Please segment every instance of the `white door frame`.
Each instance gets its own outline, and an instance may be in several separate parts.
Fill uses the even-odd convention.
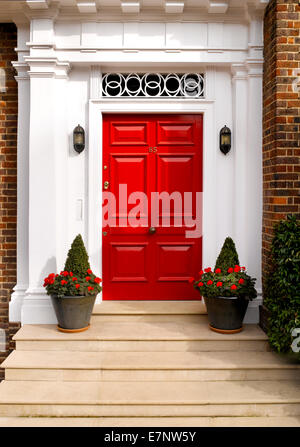
[[[212,265],[216,257],[216,190],[215,171],[217,147],[217,131],[214,117],[215,111],[215,101],[206,99],[172,98],[103,98],[91,99],[89,103],[88,150],[87,176],[88,180],[87,229],[87,241],[91,264],[93,269],[98,272],[102,272],[102,259],[101,255],[102,245],[102,120],[102,114],[109,113],[139,114],[152,113],[181,114],[185,113],[196,114],[203,114],[203,244],[203,266]]]

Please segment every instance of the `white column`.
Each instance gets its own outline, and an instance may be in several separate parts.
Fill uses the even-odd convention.
[[[263,71],[262,62],[250,61],[249,59],[247,63],[248,69],[248,109],[247,138],[248,146],[246,162],[247,164],[247,192],[246,196],[247,206],[247,236],[246,240],[248,248],[248,266],[250,274],[257,278],[256,287],[261,292],[261,267],[262,223],[262,77]]]
[[[64,228],[66,224],[62,210],[62,202],[67,200],[67,193],[64,180],[65,176],[63,167],[67,165],[65,161],[67,156],[68,146],[67,132],[63,117],[64,95],[62,83],[62,79],[66,79],[70,64],[61,62],[54,58],[40,58],[31,56],[24,58],[30,66],[30,123],[29,146],[29,237],[28,242],[29,284],[23,304],[21,315],[21,323],[55,323],[56,319],[51,303],[42,286],[44,277],[61,268],[61,245],[63,241]]]
[[[262,102],[262,70],[261,63],[253,63],[248,61],[245,65],[233,65],[233,116],[234,120],[233,133],[233,145],[235,160],[235,203],[234,207],[235,231],[235,240],[241,264],[246,266],[249,274],[257,279],[256,286],[258,293],[258,298],[249,304],[248,310],[245,319],[245,323],[257,323],[259,319],[258,307],[261,302],[261,243],[262,221]]]
[[[25,296],[25,292],[28,287],[28,191],[29,169],[28,151],[29,143],[29,114],[30,88],[28,70],[28,65],[24,60],[24,56],[29,53],[25,43],[29,40],[29,24],[23,23],[17,23],[18,29],[18,45],[16,51],[18,54],[18,61],[12,63],[17,72],[16,79],[18,83],[18,128],[17,151],[17,283],[12,294],[9,306],[9,321],[21,321],[21,308]]]
[[[234,163],[235,167],[234,182],[234,193],[235,197],[234,204],[234,239],[239,256],[240,263],[243,265],[248,265],[247,235],[246,231],[247,225],[247,178],[247,138],[248,116],[247,103],[248,97],[247,74],[247,70],[245,66],[240,64],[234,64],[232,67],[233,78],[232,76],[233,90],[233,118],[232,141],[232,149],[234,153]]]
[[[96,106],[94,101],[100,99],[102,95],[101,83],[102,73],[100,66],[92,66],[90,76],[90,90],[89,113],[88,146],[88,189],[87,236],[87,248],[90,260],[91,268],[101,276],[102,272],[102,258],[101,254],[102,248],[102,156],[103,152],[102,145],[102,113],[97,113]],[[97,302],[101,301],[103,294],[99,294],[97,298]]]
[[[217,176],[216,165],[218,145],[217,139],[216,118],[215,102],[216,96],[216,68],[210,65],[206,67],[205,92],[206,99],[212,102],[212,106],[207,109],[203,116],[203,227],[202,250],[202,261],[203,267],[214,266],[217,255],[217,193]]]

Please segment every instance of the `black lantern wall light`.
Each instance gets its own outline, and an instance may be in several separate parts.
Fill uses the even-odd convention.
[[[75,127],[73,131],[73,144],[74,148],[77,153],[81,153],[84,150],[85,146],[85,133],[83,128],[78,124],[79,125]]]
[[[231,130],[225,125],[220,131],[220,148],[221,152],[225,155],[230,151],[231,147]]]

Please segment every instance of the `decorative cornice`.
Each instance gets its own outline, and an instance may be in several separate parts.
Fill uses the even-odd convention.
[[[26,4],[27,4],[29,8],[34,9],[48,9],[48,0],[26,0]]]
[[[166,0],[165,3],[165,12],[168,13],[175,14],[173,13],[180,14],[183,12],[185,4],[184,5],[184,1],[170,1]]]
[[[37,9],[33,9],[28,6],[27,5],[23,6],[23,12],[26,17],[30,20],[35,19],[46,19],[55,20],[59,14],[60,8],[59,2],[54,2],[47,8]]]
[[[121,8],[123,13],[126,14],[138,14],[140,11],[140,2],[138,1],[121,1]]]
[[[72,2],[67,2],[63,0],[1,0],[0,21],[10,21],[15,14],[22,14],[30,20],[38,18],[56,18],[58,15],[65,20],[89,20],[91,16],[96,20],[111,20],[111,17],[115,17],[115,20],[127,20],[128,14],[139,20],[152,20],[153,16],[160,17],[158,20],[168,20],[169,14],[178,15],[178,20],[194,15],[201,16],[215,16],[217,20],[221,20],[231,18],[247,20],[258,18],[262,19],[264,10],[269,0],[241,0],[232,2],[232,0],[201,0],[194,6],[189,7],[185,0],[161,0],[155,4],[152,8],[144,7],[142,0],[126,0],[106,2],[103,8],[102,0],[75,0]]]
[[[87,14],[96,13],[97,11],[96,1],[85,1],[77,0],[77,6],[80,13],[89,13]]]
[[[48,78],[67,79],[71,66],[69,62],[61,61],[54,57],[39,57],[25,56],[24,58],[27,64],[29,65],[30,69],[28,73],[31,78]]]
[[[227,12],[229,5],[229,0],[206,0],[207,5],[207,9],[209,13],[220,14],[224,14]]]

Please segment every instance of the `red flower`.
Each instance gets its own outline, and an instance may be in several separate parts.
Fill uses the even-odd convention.
[[[229,268],[228,271],[228,273],[232,273],[233,272],[233,268]]]
[[[245,282],[243,278],[240,278],[238,282],[239,284],[243,284]]]
[[[243,267],[240,268],[243,269],[245,272],[246,268],[244,265]]]
[[[88,289],[88,291],[90,291],[94,290],[94,287],[89,286]]]
[[[69,275],[69,272],[67,271],[65,271],[61,274],[66,277],[67,276]]]
[[[237,265],[235,265],[234,270],[234,272],[240,272],[241,268]]]
[[[55,277],[56,278],[60,275],[56,274]]]
[[[48,275],[48,278],[53,278],[56,276],[54,275],[56,274],[52,273]]]
[[[100,278],[96,277],[94,280],[95,283],[99,284],[102,280]]]
[[[219,268],[218,267],[215,271],[215,273],[219,274],[220,272],[221,274],[221,269]]]
[[[208,282],[207,280],[207,285],[212,285],[213,283],[212,279],[211,281],[210,279]]]
[[[86,278],[86,281],[90,281],[91,277],[90,276],[86,276],[85,280]]]
[[[231,287],[231,290],[236,290],[237,288],[237,286],[233,284]]]
[[[195,278],[194,277],[190,277],[188,281],[189,281],[190,285],[191,284],[195,281]]]
[[[61,285],[69,284],[67,283],[69,282],[65,280],[61,280]]]
[[[74,277],[73,276],[72,281],[77,281],[77,279],[78,278]]]
[[[222,286],[222,282],[218,281],[220,282],[217,282],[217,287],[221,287]]]
[[[80,288],[80,284],[76,284],[75,286],[77,290],[78,289]]]
[[[204,272],[203,271],[202,269],[201,271],[197,273],[201,276],[202,276]]]
[[[199,282],[198,285],[200,287],[201,287],[205,284],[203,282]]]
[[[91,269],[87,269],[87,273],[90,274],[92,274],[92,270]]]
[[[69,274],[72,278],[73,274],[72,271],[71,273],[70,271]]]
[[[204,271],[207,273],[211,272],[211,268],[206,268]]]

